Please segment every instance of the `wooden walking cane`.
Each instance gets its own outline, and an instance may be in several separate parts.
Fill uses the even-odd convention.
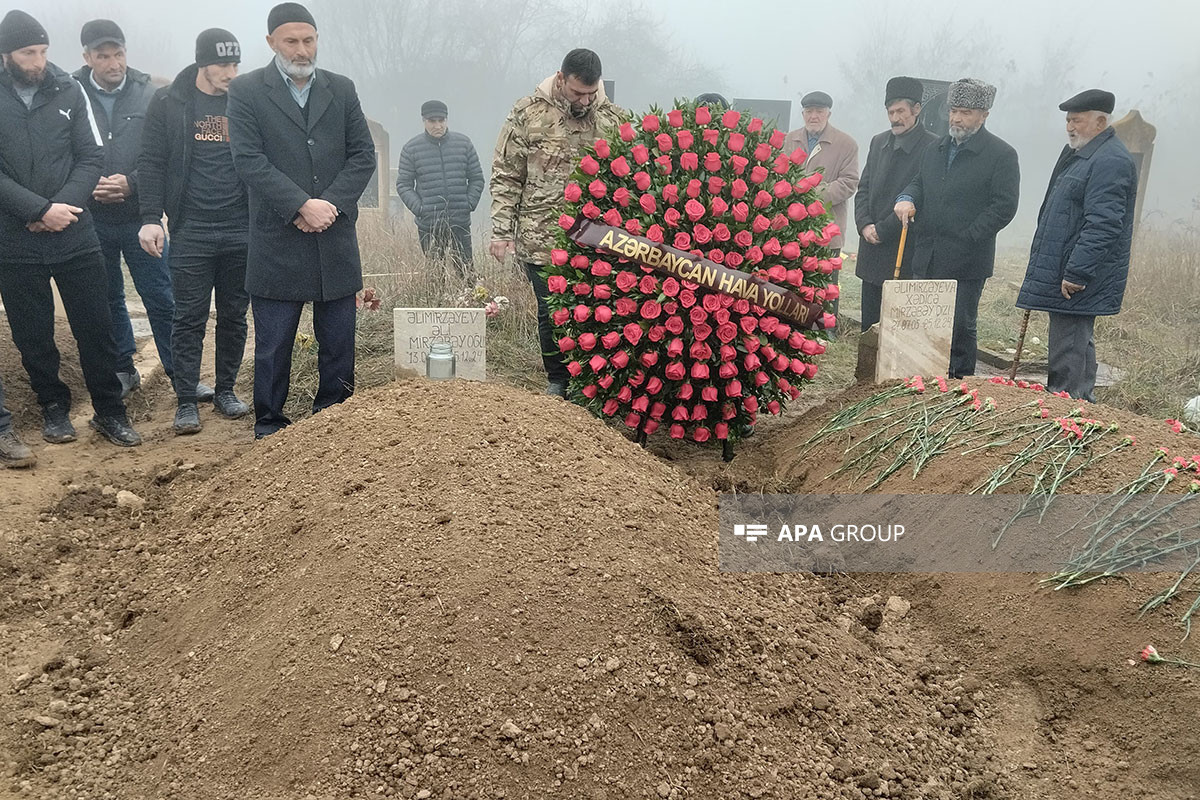
[[[1015,380],[1022,355],[1023,347],[1031,314],[1031,310],[1026,310],[1023,316],[1019,331],[1015,354],[1009,376],[1009,380]]]
[[[899,243],[895,265],[893,279],[898,280],[900,276],[902,261],[906,243],[907,231],[909,219],[905,218],[902,223],[902,231]]]

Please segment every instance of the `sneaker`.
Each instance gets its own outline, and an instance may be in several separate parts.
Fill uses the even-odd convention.
[[[178,435],[186,435],[198,433],[202,428],[196,403],[182,402],[178,406],[173,425],[173,430]]]
[[[135,368],[131,371],[123,371],[117,372],[117,376],[121,384],[122,388],[121,400],[126,399],[130,393],[141,386],[141,377],[139,372]]]
[[[546,395],[557,396],[565,399],[567,396],[567,385],[566,381],[560,380],[551,380],[548,384],[546,391]]]
[[[36,456],[30,448],[23,443],[14,430],[10,428],[0,432],[0,466],[8,468],[19,468],[32,467],[36,462]]]
[[[123,414],[110,416],[94,416],[90,421],[90,426],[113,444],[122,447],[133,447],[141,444],[142,440],[140,436],[130,425],[126,416]]]
[[[216,393],[213,401],[215,412],[229,419],[238,419],[249,413],[249,406],[238,398],[232,390],[226,390]]]
[[[42,434],[45,441],[52,444],[62,444],[75,441],[77,437],[77,432],[70,420],[67,408],[56,402],[43,407],[44,423]]]
[[[213,388],[198,381],[196,388],[196,399],[198,403],[203,403],[212,402],[214,399],[215,393]]]

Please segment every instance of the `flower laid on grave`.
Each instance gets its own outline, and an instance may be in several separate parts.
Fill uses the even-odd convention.
[[[460,294],[452,301],[453,306],[466,308],[477,307],[483,308],[485,315],[488,319],[493,319],[498,317],[509,308],[511,304],[508,297],[501,295],[492,296],[491,291],[484,285],[475,285],[477,286],[464,288]]]
[[[637,125],[628,122],[587,150],[566,188],[559,240],[548,268],[549,303],[559,348],[568,364],[573,399],[603,417],[617,418],[644,436],[665,428],[674,439],[734,441],[750,432],[761,409],[777,415],[817,373],[817,359],[825,350],[825,331],[836,324],[829,307],[839,292],[833,276],[842,264],[827,247],[839,230],[819,198],[820,173],[806,174],[804,150],[783,151],[784,133],[739,112],[683,103],[667,113],[654,110]]]

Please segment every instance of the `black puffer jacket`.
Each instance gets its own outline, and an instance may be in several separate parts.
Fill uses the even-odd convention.
[[[100,248],[87,203],[100,177],[104,158],[103,147],[86,98],[78,83],[57,66],[48,63],[44,79],[29,109],[18,95],[7,70],[0,71],[0,243],[0,269],[23,264],[60,264]],[[40,219],[54,202],[66,203],[85,209],[77,221],[60,232],[31,233],[25,226]]]
[[[484,180],[478,156],[472,143],[466,135],[449,130],[442,138],[435,138],[423,132],[405,144],[400,155],[396,190],[403,202],[413,213],[420,228],[430,228],[440,219],[457,224],[469,224],[471,212],[476,208],[484,189]]]
[[[132,69],[127,69],[125,86],[115,100],[111,121],[98,99],[96,90],[91,81],[91,68],[85,66],[72,75],[87,92],[104,143],[105,159],[103,175],[108,176],[119,174],[126,175],[133,193],[122,203],[104,204],[92,201],[91,208],[97,220],[113,224],[138,221],[140,217],[138,194],[138,172],[137,163],[141,148],[146,111],[156,90],[148,74]]]

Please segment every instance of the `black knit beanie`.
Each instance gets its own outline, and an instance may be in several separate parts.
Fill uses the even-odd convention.
[[[17,50],[36,45],[49,45],[49,39],[45,28],[34,18],[26,12],[14,9],[7,13],[0,23],[0,53],[11,53]]]

